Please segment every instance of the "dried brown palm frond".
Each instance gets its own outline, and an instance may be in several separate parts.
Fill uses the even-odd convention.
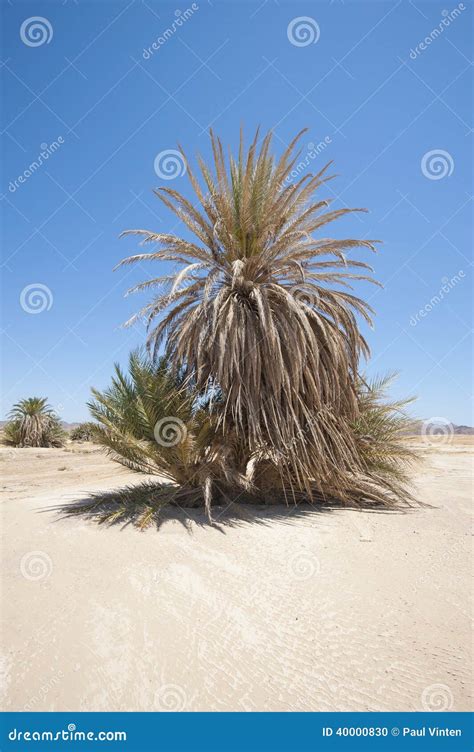
[[[388,390],[396,374],[389,375],[369,381],[360,376],[355,383],[359,408],[357,420],[350,426],[358,458],[357,464],[352,466],[340,466],[337,482],[333,487],[330,482],[321,484],[316,471],[311,478],[313,500],[331,502],[335,501],[364,506],[377,505],[388,507],[410,505],[414,500],[410,490],[410,469],[419,459],[406,440],[406,436],[413,422],[405,410],[414,399],[389,400]],[[281,458],[277,453],[267,450],[254,455],[249,462],[248,480],[263,498],[278,498],[277,489],[284,489],[287,482],[281,475]],[[305,500],[305,493],[300,491],[293,494],[296,501]],[[315,414],[314,419],[319,423],[319,415]]]
[[[365,466],[357,449],[352,427],[359,414],[356,381],[360,357],[368,355],[368,346],[358,328],[357,314],[370,323],[371,307],[351,292],[352,281],[373,280],[367,263],[347,258],[346,253],[359,246],[374,250],[374,241],[324,238],[322,233],[327,224],[357,209],[328,210],[329,200],[314,200],[313,193],[330,180],[325,167],[315,175],[306,175],[291,185],[282,188],[297,159],[295,150],[301,131],[278,161],[270,154],[271,132],[259,143],[257,134],[246,152],[241,138],[238,158],[226,161],[221,141],[211,132],[214,168],[199,160],[202,184],[188,165],[188,174],[200,205],[199,209],[172,188],[161,188],[155,193],[197,237],[194,243],[176,236],[144,230],[130,231],[156,247],[151,253],[142,253],[123,260],[122,265],[144,260],[171,261],[183,267],[178,273],[155,278],[132,289],[155,291],[156,297],[136,315],[146,317],[149,327],[148,343],[155,354],[163,341],[169,362],[195,382],[196,388],[204,393],[210,384],[219,384],[225,405],[220,412],[220,430],[231,430],[255,452],[268,447],[280,457],[280,473],[292,487],[311,494],[315,483],[318,490],[337,488],[345,494],[344,472],[362,472]]]

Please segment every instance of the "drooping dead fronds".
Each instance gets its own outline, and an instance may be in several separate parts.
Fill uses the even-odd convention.
[[[368,355],[368,346],[360,332],[355,316],[360,315],[370,323],[371,307],[351,292],[353,281],[372,280],[368,263],[347,258],[346,253],[359,246],[374,250],[374,241],[324,238],[324,226],[356,209],[330,210],[328,199],[314,199],[314,194],[328,181],[327,166],[315,175],[306,175],[289,185],[284,185],[297,159],[295,148],[304,131],[300,132],[278,161],[270,154],[271,132],[258,144],[258,132],[246,152],[241,138],[238,157],[226,160],[221,141],[211,132],[213,168],[199,160],[202,184],[188,165],[188,174],[200,205],[199,209],[173,188],[161,188],[155,193],[197,237],[194,242],[172,235],[143,230],[127,231],[139,235],[144,245],[154,244],[155,250],[124,259],[122,265],[145,260],[170,261],[182,266],[178,273],[154,278],[132,289],[156,291],[155,298],[136,315],[147,318],[149,329],[148,343],[155,355],[161,343],[172,366],[194,380],[197,390],[204,393],[211,383],[218,384],[224,397],[219,417],[221,431],[232,430],[254,451],[267,446],[279,455],[282,474],[290,484],[311,494],[315,481],[321,492],[330,487],[346,492],[340,473],[364,470],[351,427],[359,412],[356,383],[360,357]]]

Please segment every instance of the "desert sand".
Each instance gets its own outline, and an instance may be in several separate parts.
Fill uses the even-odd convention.
[[[166,520],[160,529],[141,532],[130,525],[108,527],[80,517],[60,519],[45,507],[84,498],[89,491],[112,489],[144,479],[114,464],[90,444],[62,449],[0,449],[2,500],[2,710],[109,711],[199,710],[340,711],[469,710],[472,656],[469,639],[473,437],[455,437],[447,444],[428,444],[417,438],[425,461],[414,474],[419,499],[431,505],[405,513],[372,513],[346,509],[296,512],[292,509],[238,509],[230,519],[225,511],[212,528],[198,517]]]

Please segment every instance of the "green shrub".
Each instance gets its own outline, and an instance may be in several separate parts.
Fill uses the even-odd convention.
[[[94,441],[94,432],[97,427],[93,422],[82,422],[71,430],[69,437],[72,441],[77,441],[81,442],[86,441]]]

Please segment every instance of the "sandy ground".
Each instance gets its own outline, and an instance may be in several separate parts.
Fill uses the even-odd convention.
[[[175,519],[143,534],[132,527],[104,527],[81,518],[61,519],[42,507],[84,497],[89,490],[116,488],[141,479],[109,461],[88,444],[72,450],[0,449],[2,508],[3,710],[110,711],[137,710],[296,710],[363,711],[470,710],[471,658],[469,633],[471,544],[470,531],[473,437],[460,437],[443,446],[422,444],[425,463],[415,475],[420,498],[434,506],[405,514],[372,513],[342,510],[294,515],[283,509],[269,512],[263,524],[250,517],[230,526],[224,518],[216,529],[193,521],[186,527]]]

